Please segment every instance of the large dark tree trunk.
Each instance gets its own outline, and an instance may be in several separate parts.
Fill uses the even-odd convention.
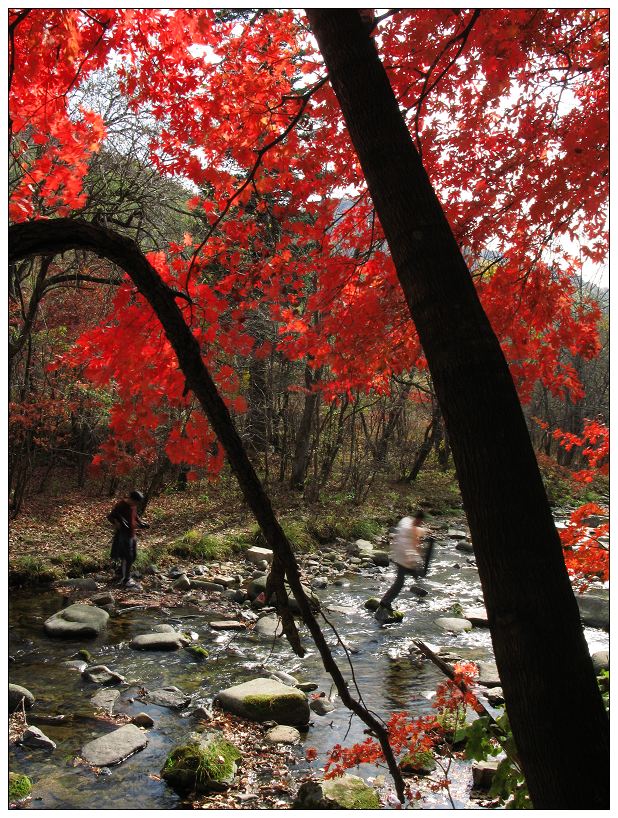
[[[296,437],[290,484],[292,488],[301,491],[304,487],[311,454],[312,433],[316,409],[321,395],[315,391],[311,391],[314,384],[319,378],[321,373],[319,368],[315,374],[307,364],[305,370],[305,383],[307,390],[304,401],[303,410]]]
[[[356,10],[308,9],[308,15],[357,152],[398,273],[399,279],[425,352],[449,436],[476,555],[495,653],[510,720],[535,808],[609,808],[609,729],[560,545],[514,385],[501,349],[481,306],[470,275],[408,131],[373,42]]]

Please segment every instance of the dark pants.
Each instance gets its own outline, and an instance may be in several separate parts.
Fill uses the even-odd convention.
[[[123,530],[116,532],[113,540],[111,557],[115,560],[120,560],[120,568],[121,582],[126,583],[130,578],[131,568],[136,559],[136,548],[137,542],[136,537],[130,537],[126,531]]]
[[[387,608],[391,606],[393,601],[401,591],[404,585],[407,576],[411,576],[417,579],[422,573],[414,569],[410,569],[395,563],[397,570],[396,578],[391,586],[384,595],[380,603],[380,605]]]

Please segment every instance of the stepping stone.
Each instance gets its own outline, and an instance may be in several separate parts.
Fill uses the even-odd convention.
[[[257,620],[252,632],[266,638],[271,638],[280,637],[283,633],[283,627],[278,617],[274,616],[265,616]]]
[[[104,689],[97,692],[90,700],[92,704],[95,708],[106,710],[110,714],[112,713],[114,706],[120,695],[120,691],[113,689]]]
[[[298,687],[298,681],[293,675],[289,674],[284,671],[271,671],[270,673],[271,677],[277,679],[287,685],[293,687]]]
[[[474,761],[472,765],[473,790],[480,792],[488,792],[495,776],[499,762],[498,760],[488,760],[486,761]]]
[[[132,717],[131,722],[139,727],[150,728],[154,726],[154,721],[151,716],[143,712],[141,712]]]
[[[452,539],[465,539],[469,536],[465,530],[451,528],[447,530],[447,536]]]
[[[80,755],[86,763],[96,767],[105,766],[112,766],[122,762],[135,753],[144,748],[148,744],[148,740],[143,732],[133,724],[128,724],[116,730],[87,743],[82,749]]]
[[[326,606],[328,611],[342,614],[349,617],[357,613],[357,608],[352,606],[344,606],[335,604],[331,604]]]
[[[449,632],[458,633],[468,631],[472,629],[472,623],[466,619],[450,617],[441,617],[434,620],[435,624],[444,630]]]
[[[188,705],[191,701],[191,697],[175,687],[171,686],[149,691],[145,697],[146,702],[162,707],[173,709],[180,709]]]
[[[86,681],[92,682],[99,685],[109,685],[121,683],[125,681],[125,677],[111,670],[106,665],[91,665],[93,666],[88,666],[81,672]]]
[[[235,577],[229,576],[218,575],[213,578],[213,582],[222,586],[227,589],[237,584],[237,581]]]
[[[305,809],[309,810],[334,809],[354,809],[377,810],[381,809],[378,793],[358,776],[345,774],[336,778],[320,781],[306,781],[300,787],[292,808],[298,810]]]
[[[76,603],[54,614],[44,622],[45,632],[50,636],[73,639],[86,638],[94,638],[100,633],[107,623],[109,616],[107,612],[97,607],[84,604]]]
[[[270,565],[273,559],[273,554],[272,550],[256,546],[253,546],[246,551],[245,555],[248,560],[253,563],[256,564],[264,560]]]
[[[164,624],[159,624],[153,627],[153,633],[177,633],[177,630],[171,625],[163,623]]]
[[[277,680],[266,678],[257,678],[219,692],[214,699],[224,710],[248,719],[259,722],[272,720],[285,725],[308,725],[310,713],[307,697],[302,691],[288,686]]]
[[[224,586],[214,582],[210,581],[192,580],[191,585],[192,589],[196,589],[219,593],[221,593],[225,590]]]
[[[460,540],[456,546],[456,550],[467,553],[474,553],[474,548],[472,543],[466,540]]]
[[[264,737],[264,741],[268,744],[276,744],[280,743],[284,744],[293,745],[299,743],[301,738],[300,732],[294,727],[282,725],[278,725],[270,730]]]
[[[488,627],[488,616],[485,607],[475,607],[473,608],[467,608],[463,610],[463,617],[471,622],[475,626]]]
[[[56,743],[49,738],[37,727],[33,726],[29,726],[23,734],[21,740],[22,744],[30,747],[51,750],[56,749]]]
[[[34,695],[26,688],[15,684],[9,684],[9,711],[12,712],[21,708],[22,699],[26,710],[30,709],[34,703],[35,699]]]
[[[246,630],[246,624],[242,622],[231,620],[229,621],[221,620],[219,621],[212,621],[208,623],[210,627],[216,630]]]
[[[374,564],[380,567],[389,567],[390,562],[389,554],[384,551],[376,550],[372,552],[371,558]]]
[[[589,594],[580,595],[576,593],[576,600],[579,607],[581,621],[584,625],[609,631],[609,600],[604,596]]]
[[[189,590],[192,586],[191,582],[185,574],[182,574],[174,581],[172,586],[174,590],[185,591]]]
[[[95,596],[90,597],[90,598],[94,605],[98,606],[109,605],[114,605],[115,599],[112,593],[108,591],[93,595]]]
[[[499,676],[497,667],[495,662],[490,660],[478,662],[479,674],[478,683],[489,688],[493,688],[501,686],[501,682]]]
[[[593,653],[591,656],[595,673],[598,674],[602,670],[609,670],[609,654],[607,650],[603,650]]]
[[[176,650],[188,644],[189,640],[185,639],[182,635],[176,632],[165,632],[161,633],[154,633],[138,635],[130,642],[130,647],[137,650],[152,650],[167,651]]]
[[[80,578],[70,579],[65,579],[57,581],[58,586],[76,590],[89,591],[97,591],[99,587],[94,579],[90,578]]]

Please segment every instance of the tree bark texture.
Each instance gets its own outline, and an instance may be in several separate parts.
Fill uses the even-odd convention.
[[[468,270],[412,140],[375,47],[356,10],[307,9],[309,17],[392,254],[398,276],[429,365],[451,445],[478,564],[496,658],[512,728],[535,808],[607,808],[609,804],[609,728],[554,523],[512,378],[497,339],[482,308]]]
[[[270,501],[248,457],[225,404],[202,359],[198,342],[188,326],[175,300],[178,295],[165,284],[133,240],[85,221],[61,218],[12,225],[9,229],[9,258],[17,260],[31,256],[54,255],[70,249],[88,250],[115,263],[127,273],[155,312],[175,352],[188,385],[199,401],[224,449],[245,498],[274,554],[273,568],[269,577],[269,585],[277,581],[278,608],[285,591],[283,584],[283,571],[298,603],[303,620],[308,627],[326,670],[332,677],[343,704],[358,716],[373,732],[380,742],[400,800],[404,801],[404,783],[391,747],[384,724],[351,695],[346,682],[334,659],[301,584],[298,565],[290,544],[275,515]],[[296,628],[289,620],[289,609],[282,606],[279,610],[290,644],[302,655]],[[292,624],[292,632],[287,628]]]

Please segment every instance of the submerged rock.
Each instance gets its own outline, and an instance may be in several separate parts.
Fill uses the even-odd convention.
[[[283,633],[283,627],[280,620],[277,616],[269,616],[260,617],[253,628],[253,633],[263,637],[269,638],[280,637]]]
[[[187,744],[177,747],[170,752],[161,773],[162,778],[172,787],[180,793],[194,792],[199,793],[225,790],[232,784],[237,770],[236,762],[243,756],[237,748],[225,739],[219,731],[203,734],[192,734]]]
[[[44,622],[44,629],[48,635],[56,637],[73,639],[80,638],[94,638],[100,633],[107,623],[109,616],[107,612],[94,606],[79,603],[75,603],[54,614]]]
[[[343,776],[319,782],[315,781],[307,781],[301,785],[293,805],[293,809],[380,809],[379,795],[359,777],[354,775],[344,774]]]
[[[116,730],[87,743],[82,749],[80,755],[87,763],[93,766],[112,766],[120,763],[148,745],[148,740],[143,732],[133,724],[128,724]]]
[[[111,670],[106,665],[94,665],[88,666],[82,671],[82,676],[88,681],[100,685],[112,685],[121,683],[125,681],[125,677]]]
[[[176,687],[170,686],[161,688],[148,692],[145,697],[146,701],[159,706],[174,709],[180,709],[189,704],[192,697],[184,693]]]
[[[154,721],[151,716],[143,712],[141,712],[132,717],[131,722],[139,727],[149,728],[154,726]]]
[[[9,684],[9,711],[12,712],[21,708],[22,699],[24,704],[25,709],[30,709],[34,703],[35,699],[34,695],[26,688],[16,684]]]
[[[334,710],[335,706],[328,699],[324,697],[320,697],[311,701],[310,708],[315,714],[322,716]]]
[[[258,678],[229,688],[218,693],[214,701],[227,711],[256,722],[272,720],[280,724],[293,725],[306,725],[309,721],[310,710],[307,697],[304,692],[288,686],[277,680],[266,678]]]
[[[120,691],[113,689],[104,689],[97,692],[90,700],[94,707],[105,710],[110,714],[113,712],[113,708],[120,695]]]

